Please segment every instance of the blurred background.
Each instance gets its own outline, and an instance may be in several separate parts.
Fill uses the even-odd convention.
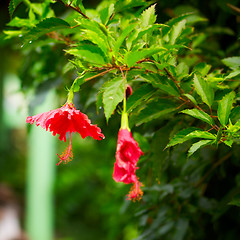
[[[50,110],[60,106],[65,103],[66,91],[63,87],[67,80],[61,77],[57,62],[51,62],[62,52],[57,51],[51,56],[42,55],[42,61],[35,65],[35,61],[40,55],[29,55],[27,51],[21,51],[21,43],[16,40],[5,40],[2,31],[10,20],[8,12],[9,0],[1,0],[0,7],[0,29],[1,33],[0,44],[0,175],[0,240],[16,240],[27,239],[27,234],[31,240],[49,240],[53,239],[64,240],[94,240],[127,240],[136,239],[139,235],[139,230],[146,219],[140,218],[141,203],[132,203],[124,199],[130,187],[123,184],[117,184],[113,181],[112,176],[119,120],[119,116],[113,116],[111,124],[107,125],[101,112],[96,117],[95,108],[88,95],[87,85],[82,93],[81,99],[77,99],[80,109],[87,114],[94,124],[98,124],[103,129],[107,141],[95,141],[89,138],[84,140],[77,134],[72,137],[74,157],[73,161],[66,165],[55,166],[58,160],[56,153],[60,153],[68,144],[61,142],[55,137],[39,128],[26,126],[25,120],[28,115]],[[163,0],[158,2],[157,7],[158,22],[163,23],[173,17],[190,10],[197,11],[200,15],[209,20],[196,26],[196,31],[205,31],[205,42],[199,48],[206,61],[215,66],[221,66],[220,60],[225,57],[239,55],[239,44],[238,40],[240,17],[239,8],[235,9],[230,6],[226,7],[229,2],[233,6],[240,7],[238,0],[233,1],[221,0],[191,0],[185,1],[175,0],[169,1]],[[100,1],[83,1],[85,8],[95,8]],[[55,4],[54,8],[60,17],[66,10],[62,4]],[[17,10],[20,16],[25,14],[24,6],[20,5]],[[239,231],[231,234],[228,239],[235,239]],[[231,226],[238,226],[238,222],[234,219]],[[209,236],[216,237],[216,233],[212,230]],[[40,85],[43,77],[46,83]],[[88,101],[87,107],[81,103]],[[36,92],[31,91],[33,87],[37,88]],[[194,57],[188,61],[197,61]],[[191,239],[208,239],[199,237]],[[10,233],[4,233],[5,229]],[[148,239],[143,237],[138,239]]]

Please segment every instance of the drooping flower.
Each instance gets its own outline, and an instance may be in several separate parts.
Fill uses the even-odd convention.
[[[26,122],[32,124],[35,122],[37,126],[41,125],[40,126],[47,131],[52,132],[53,136],[59,133],[59,140],[66,142],[66,136],[69,132],[69,145],[66,149],[64,153],[60,155],[58,154],[60,161],[57,165],[58,165],[63,161],[66,163],[70,161],[73,156],[72,152],[71,139],[71,133],[78,132],[82,138],[89,136],[93,137],[95,140],[99,140],[104,139],[104,135],[101,133],[101,129],[96,125],[92,125],[90,119],[89,121],[88,116],[76,109],[72,103],[67,102],[65,105],[60,108],[32,116],[27,117]]]
[[[115,158],[116,156],[116,161],[114,165],[113,179],[117,182],[122,182],[126,184],[134,183],[128,195],[128,199],[134,199],[140,200],[143,194],[141,189],[142,183],[138,179],[136,175],[136,170],[138,169],[137,164],[140,157],[143,153],[139,147],[137,142],[133,138],[130,130],[128,127],[128,123],[123,123],[125,120],[126,122],[127,115],[126,113],[122,113],[126,115],[122,117],[123,121],[122,121],[122,126],[118,134],[117,146],[116,153]]]

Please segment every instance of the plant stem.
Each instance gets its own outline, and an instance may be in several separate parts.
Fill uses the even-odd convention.
[[[86,16],[79,8],[80,7],[75,7],[71,6],[71,2],[70,4],[66,4],[61,0],[55,0],[59,2],[60,2],[65,5],[65,6],[70,8],[76,11],[81,14],[84,18],[88,19],[90,18]]]

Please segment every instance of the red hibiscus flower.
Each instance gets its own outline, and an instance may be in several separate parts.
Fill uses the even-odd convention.
[[[138,169],[137,164],[138,161],[140,157],[143,153],[139,147],[137,142],[134,140],[130,131],[128,128],[121,128],[118,134],[117,148],[116,153],[116,161],[114,165],[113,179],[117,182],[123,182],[127,184],[133,183],[133,185],[128,195],[128,199],[131,199],[136,200],[134,199],[140,200],[143,194],[142,190],[141,189],[142,184],[138,179],[136,175],[136,170]]]
[[[83,138],[90,136],[97,140],[101,140],[105,136],[101,133],[101,129],[95,125],[92,125],[90,119],[89,121],[88,116],[82,113],[74,107],[73,103],[67,103],[63,107],[43,113],[32,116],[27,117],[26,122],[32,124],[35,122],[37,126],[41,125],[40,126],[47,131],[51,131],[54,136],[59,133],[59,139],[66,142],[66,134],[69,133],[69,145],[63,154],[59,155],[60,161],[57,165],[58,165],[63,161],[66,163],[70,161],[73,156],[72,152],[71,139],[71,133],[78,132],[81,136]]]

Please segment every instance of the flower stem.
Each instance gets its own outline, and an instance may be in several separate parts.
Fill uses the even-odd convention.
[[[122,111],[124,112],[122,112],[121,123],[121,129],[127,129],[129,132],[130,130],[128,122],[128,116],[127,112]]]
[[[67,102],[70,104],[73,104],[73,100],[74,94],[72,87],[71,87],[69,91],[68,96]]]

